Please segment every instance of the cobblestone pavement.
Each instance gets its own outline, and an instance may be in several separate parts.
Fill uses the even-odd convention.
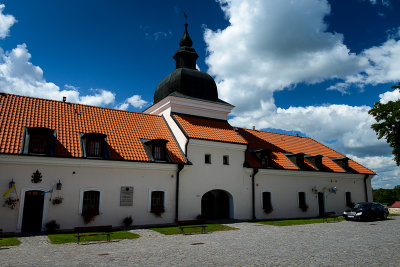
[[[369,222],[338,222],[282,227],[270,226],[253,223],[237,223],[229,225],[241,230],[191,235],[178,235],[166,236],[150,230],[132,230],[142,236],[138,239],[84,244],[72,244],[54,245],[50,244],[46,236],[26,237],[20,238],[22,244],[16,247],[0,248],[0,266],[7,266],[400,266],[400,217],[395,217],[385,221]]]

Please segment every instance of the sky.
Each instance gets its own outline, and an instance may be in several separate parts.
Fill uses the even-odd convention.
[[[393,160],[391,149],[384,140],[378,140],[370,125],[376,121],[367,113],[374,103],[400,99],[400,92],[390,87],[400,82],[400,21],[398,17],[400,10],[400,0],[203,0],[139,1],[117,0],[112,1],[92,0],[81,1],[27,0],[0,1],[0,91],[9,93],[60,100],[65,96],[71,102],[140,112],[152,105],[156,85],[176,67],[172,57],[179,46],[179,41],[184,31],[184,12],[188,15],[189,32],[199,57],[196,64],[200,70],[209,73],[216,81],[220,98],[236,106],[229,118],[230,125],[308,136],[342,153],[376,172],[372,182],[373,188],[392,188],[400,183],[400,169]]]

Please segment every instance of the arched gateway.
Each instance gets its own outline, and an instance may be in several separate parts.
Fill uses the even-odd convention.
[[[212,190],[204,194],[201,201],[201,212],[202,216],[206,219],[229,219],[233,218],[233,199],[230,193],[226,191],[217,189],[216,190]]]

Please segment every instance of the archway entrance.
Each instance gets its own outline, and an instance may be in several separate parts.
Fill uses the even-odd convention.
[[[38,232],[42,230],[43,211],[44,203],[44,195],[42,191],[34,190],[30,191],[26,191],[25,194],[23,213],[22,222],[22,232]]]
[[[213,190],[204,194],[201,201],[201,206],[202,216],[206,219],[229,219],[233,217],[231,212],[232,208],[232,196],[227,192],[223,190]]]

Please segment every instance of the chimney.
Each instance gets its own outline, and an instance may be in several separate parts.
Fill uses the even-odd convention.
[[[253,125],[252,130],[255,130],[255,126],[254,127]]]
[[[65,104],[66,100],[66,97],[64,95],[63,97],[63,101]]]

